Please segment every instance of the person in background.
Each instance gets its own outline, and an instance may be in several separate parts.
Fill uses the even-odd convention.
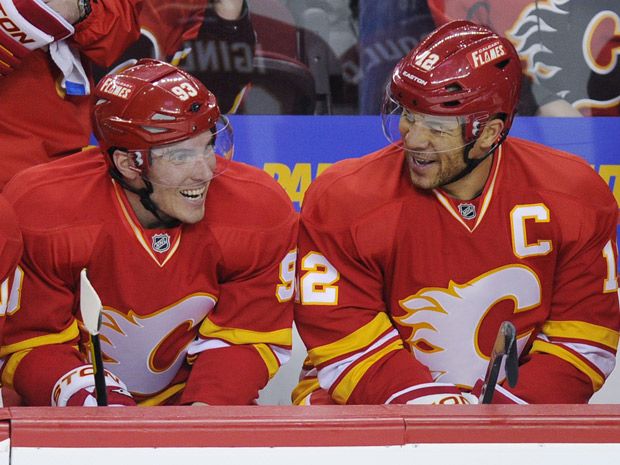
[[[553,0],[542,2],[527,0],[504,2],[493,0],[427,0],[437,26],[456,19],[467,19],[491,28],[511,41],[519,54],[524,67],[524,84],[519,107],[519,115],[560,116],[620,116],[620,65],[615,57],[620,39],[617,26],[620,22],[620,12],[617,0],[597,0],[586,2],[563,0]]]
[[[317,178],[307,191],[301,213],[299,241],[299,302],[295,310],[295,322],[309,353],[301,381],[292,394],[295,404],[477,404],[499,325],[507,320],[515,325],[520,379],[514,388],[501,381],[493,398],[493,403],[585,403],[602,386],[615,364],[620,325],[618,294],[616,232],[619,208],[607,185],[582,158],[509,136],[520,90],[521,68],[518,54],[509,41],[485,27],[466,21],[453,21],[436,29],[396,65],[386,87],[381,121],[390,145],[372,154],[336,163]]]
[[[255,51],[256,39],[247,1],[242,0],[144,0],[144,7],[139,17],[141,35],[139,40],[126,50],[119,62],[148,57],[164,60],[180,66],[203,82],[218,98],[219,105],[225,113],[235,112],[243,95],[244,87],[250,82],[254,67],[253,60]]]
[[[91,88],[93,84],[91,74],[92,62],[104,67],[111,65],[121,55],[125,48],[139,37],[138,15],[142,6],[142,0],[26,0],[18,2],[11,0],[0,0],[0,77],[0,189],[18,172],[28,167],[49,161],[89,146],[92,129],[89,116],[92,103]]]
[[[7,315],[0,355],[3,359],[2,384],[17,392],[25,405],[77,406],[96,405],[93,377],[79,308],[83,269],[103,303],[101,341],[104,362],[107,394],[109,405],[250,404],[290,354],[296,253],[297,215],[285,193],[271,177],[257,168],[231,160],[233,149],[232,129],[226,117],[221,115],[214,95],[195,77],[163,61],[145,59],[119,73],[104,77],[96,87],[93,123],[100,147],[20,172],[6,187],[5,194],[15,210],[24,235],[25,250],[21,264],[19,309]]]
[[[380,114],[385,78],[400,59],[419,43],[421,39],[433,30],[435,26],[426,1],[414,1],[386,0],[379,2],[372,0],[359,0],[359,49],[361,77],[359,81],[359,92],[358,97],[360,114]]]
[[[539,2],[528,0],[509,2],[494,0],[432,0],[409,2],[390,0],[379,2],[359,0],[361,78],[359,90],[360,114],[378,114],[380,109],[383,77],[407,52],[436,27],[453,20],[464,19],[489,27],[512,42],[520,56],[524,72],[518,114],[544,116],[616,116],[620,110],[620,66],[615,57],[619,39],[616,25],[620,23],[617,0],[600,0],[585,2],[562,0]]]

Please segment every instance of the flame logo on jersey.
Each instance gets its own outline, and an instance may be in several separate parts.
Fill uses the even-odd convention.
[[[192,294],[174,304],[144,316],[140,316],[131,311],[127,314],[108,307],[104,307],[101,334],[102,349],[105,355],[106,366],[126,384],[131,392],[146,395],[157,393],[167,387],[177,373],[183,362],[190,342],[195,339],[199,325],[215,306],[216,300],[213,296],[206,294]]]
[[[510,300],[514,303],[514,313],[526,311],[539,306],[541,302],[541,287],[536,273],[525,265],[510,265],[492,270],[462,285],[450,281],[449,288],[425,288],[399,302],[401,308],[407,313],[403,316],[395,317],[398,323],[412,329],[411,334],[407,342],[414,356],[431,370],[435,381],[453,383],[471,387],[477,379],[483,377],[489,358],[489,354],[484,354],[480,347],[482,338],[495,338],[495,334],[487,335],[480,334],[482,323],[485,317],[499,301]],[[518,336],[518,350],[520,354],[528,338],[529,333]]]
[[[620,54],[620,18],[618,10],[617,0],[602,0],[595,2],[587,2],[572,0],[545,0],[528,4],[510,30],[506,31],[506,35],[514,44],[521,58],[526,64],[525,72],[537,83],[542,85],[555,94],[571,103],[575,108],[609,108],[620,104],[620,66],[617,59]]]

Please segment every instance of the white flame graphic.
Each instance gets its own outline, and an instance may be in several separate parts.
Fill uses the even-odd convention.
[[[197,332],[197,326],[206,317],[216,304],[216,300],[212,296],[201,294],[193,294],[172,305],[145,316],[139,316],[132,312],[125,314],[109,308],[104,308],[101,335],[102,350],[113,362],[106,362],[106,367],[123,380],[131,392],[146,395],[156,393],[167,387],[176,374],[183,362],[190,341],[181,349],[172,363],[162,371],[155,370],[152,362],[156,351],[175,329],[182,325],[187,325],[189,331]]]
[[[451,282],[449,288],[427,288],[401,301],[399,306],[408,313],[396,319],[403,325],[415,329],[408,342],[415,357],[430,369],[436,381],[455,383],[472,386],[476,379],[483,377],[489,357],[482,354],[478,344],[480,326],[486,314],[501,300],[513,300],[515,314],[538,306],[541,301],[541,290],[537,276],[532,270],[524,266],[513,265],[496,269],[462,285]],[[520,353],[524,346],[529,334],[518,336],[518,349]]]
[[[538,10],[545,10],[560,15],[567,15],[568,11],[561,9],[560,7],[569,3],[571,0],[547,0],[540,2],[532,2],[523,9],[521,15],[510,30],[506,31],[506,35],[513,43],[521,58],[526,61],[526,73],[535,80],[544,79],[549,79],[563,69],[560,67],[548,64],[536,57],[539,53],[548,57],[552,55],[552,51],[537,41],[533,40],[529,41],[530,36],[538,31],[545,32],[557,32],[554,28],[545,22],[537,13]]]

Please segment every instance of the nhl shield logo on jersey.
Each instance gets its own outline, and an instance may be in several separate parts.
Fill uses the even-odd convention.
[[[156,234],[152,236],[152,248],[155,252],[162,253],[167,252],[170,248],[171,241],[170,240],[170,235],[166,233]]]
[[[462,203],[458,205],[458,209],[461,215],[464,219],[469,220],[474,219],[476,216],[476,210],[475,205],[474,205],[470,203]]]

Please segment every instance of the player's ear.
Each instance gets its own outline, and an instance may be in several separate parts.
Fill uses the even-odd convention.
[[[485,124],[485,126],[481,134],[478,139],[478,145],[485,153],[489,149],[495,144],[501,135],[502,131],[504,127],[504,122],[499,118],[493,118]]]
[[[117,169],[125,178],[130,180],[137,179],[140,175],[140,171],[136,168],[134,159],[129,153],[121,150],[116,149],[112,154],[112,161]]]

